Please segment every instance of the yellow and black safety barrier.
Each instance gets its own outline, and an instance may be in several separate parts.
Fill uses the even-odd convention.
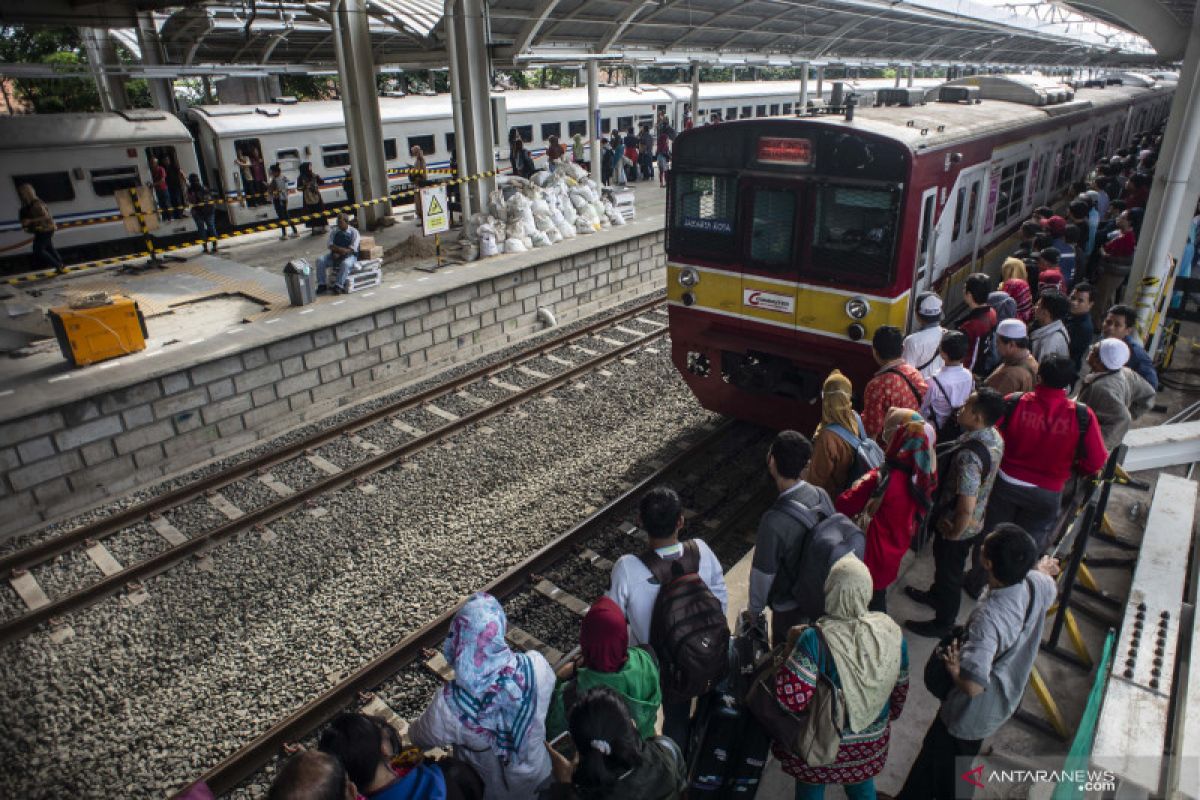
[[[63,267],[62,271],[48,270],[4,279],[3,283],[14,285],[52,278],[62,274],[115,265],[177,251],[182,249],[235,238],[243,235],[291,227],[293,223],[314,221],[320,219],[328,220],[330,216],[408,197],[415,197],[421,189],[413,188],[353,203],[342,204],[308,214],[292,215],[285,219],[254,225],[241,227],[234,231],[156,248],[145,224],[145,214],[158,212],[141,210],[138,202],[136,189],[129,189],[134,199],[134,207],[145,239],[146,249],[136,253],[85,262]],[[493,170],[439,182],[439,186],[453,186],[500,175],[502,170]]]

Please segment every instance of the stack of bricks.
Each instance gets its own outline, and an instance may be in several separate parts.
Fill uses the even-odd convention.
[[[359,260],[380,259],[384,259],[384,249],[382,245],[377,245],[373,236],[360,236]]]

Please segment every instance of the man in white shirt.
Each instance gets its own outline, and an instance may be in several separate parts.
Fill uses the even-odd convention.
[[[945,366],[929,380],[927,393],[919,411],[938,431],[939,441],[947,441],[958,437],[956,432],[948,430],[949,436],[943,434],[949,424],[955,421],[957,410],[964,405],[974,389],[974,377],[963,365],[970,344],[966,335],[959,331],[951,331],[944,335],[941,342],[940,354]]]
[[[943,362],[940,353],[941,340],[946,331],[941,325],[943,310],[943,304],[940,296],[932,292],[923,292],[918,296],[916,314],[918,329],[904,339],[902,356],[905,362],[917,369],[927,381],[942,368]]]
[[[637,554],[626,554],[619,558],[613,568],[611,586],[607,594],[621,609],[628,621],[630,632],[630,646],[649,645],[652,616],[660,585]],[[684,548],[677,538],[685,523],[679,494],[666,486],[652,488],[641,500],[639,506],[639,523],[647,533],[649,548],[666,561],[683,557]],[[721,604],[723,611],[728,612],[728,595],[721,565],[707,544],[702,539],[695,539],[700,554],[698,575]],[[692,703],[690,699],[683,702],[663,702],[664,719],[663,733],[682,745],[686,743]]]

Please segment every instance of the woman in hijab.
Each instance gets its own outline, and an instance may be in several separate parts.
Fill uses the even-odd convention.
[[[825,490],[834,499],[847,488],[850,482],[850,473],[855,461],[855,448],[843,437],[847,435],[860,439],[866,436],[860,417],[853,409],[851,404],[852,386],[850,380],[836,369],[825,380],[822,390],[822,419],[813,437],[813,453],[805,479],[811,484]]]
[[[871,573],[874,592],[870,605],[872,611],[886,612],[886,590],[895,581],[900,563],[924,514],[929,510],[936,485],[936,461],[932,429],[916,410],[892,408],[885,418],[881,440],[887,443],[884,464],[864,474],[854,485],[839,496],[834,504],[838,512],[857,518],[866,535],[864,562]]]
[[[318,215],[308,220],[306,224],[312,235],[318,235],[327,231],[328,223],[324,215],[325,207],[320,190],[322,179],[313,172],[311,162],[305,162],[300,165],[296,185],[302,194],[303,212],[306,216]]]
[[[514,654],[505,641],[507,621],[499,602],[489,594],[475,593],[454,617],[442,654],[455,669],[455,678],[440,689],[420,718],[410,727],[409,734],[414,744],[425,749],[453,744],[456,756],[473,765],[486,785],[485,800],[521,800],[534,796],[550,776],[551,764],[543,742],[545,738],[544,721],[554,689],[554,672],[543,656],[536,652]]]
[[[1028,281],[1027,271],[1024,262],[1017,258],[1007,258],[1002,265],[1002,282],[999,289],[1008,294],[1016,304],[1017,311],[1016,315],[1018,319],[1028,324],[1032,317],[1033,308],[1032,293]]]
[[[654,735],[658,711],[662,700],[658,668],[650,652],[640,647],[629,648],[627,622],[619,606],[607,596],[603,596],[590,607],[581,624],[580,642],[581,656],[576,662],[570,662],[559,671],[560,682],[556,688],[546,722],[547,737],[552,739],[567,729],[567,716],[580,697],[594,686],[606,686],[617,692],[625,702],[641,736],[646,739]]]
[[[774,752],[785,772],[796,779],[796,800],[818,800],[823,797],[825,784],[842,784],[849,800],[875,800],[874,777],[882,771],[888,752],[890,722],[900,716],[908,691],[908,652],[899,627],[888,615],[867,610],[872,593],[872,577],[866,566],[852,554],[846,554],[833,566],[824,586],[826,614],[815,625],[792,629],[799,632],[789,657],[776,675],[776,696],[780,704],[794,713],[803,712],[815,693],[819,675],[824,675],[843,692],[848,717],[835,762],[829,766],[809,767],[801,758],[774,744]]]

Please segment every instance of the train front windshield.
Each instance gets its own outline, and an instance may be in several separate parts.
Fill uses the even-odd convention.
[[[903,155],[882,146],[818,132],[786,138],[775,135],[781,123],[743,126],[739,123],[702,131],[690,141],[682,136],[673,168],[669,215],[668,250],[670,256],[718,266],[828,284],[882,288],[891,286],[897,277],[894,265],[905,167]],[[784,156],[799,152],[802,164],[763,159],[762,141],[780,144]]]

